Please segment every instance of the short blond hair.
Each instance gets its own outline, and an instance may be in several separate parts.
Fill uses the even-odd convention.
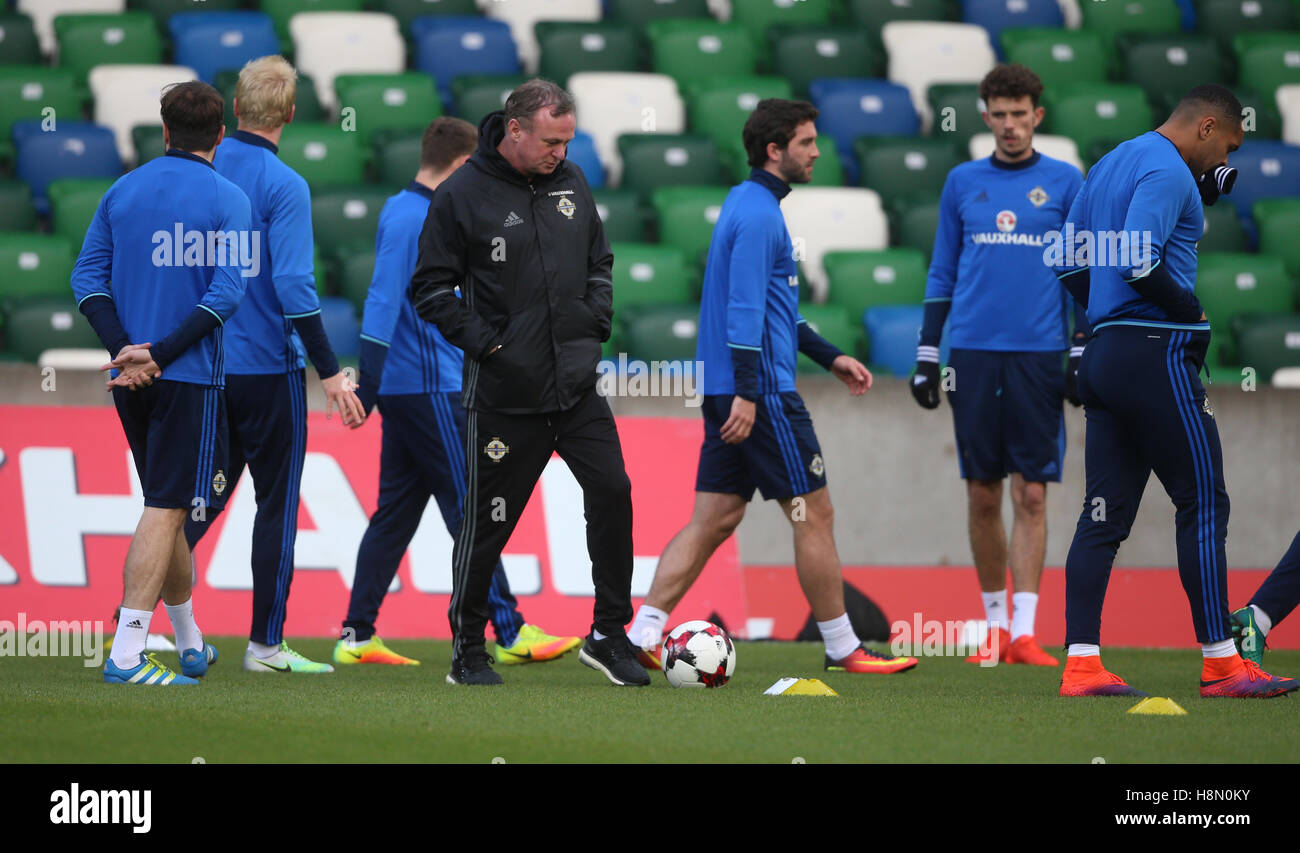
[[[280,55],[269,55],[247,62],[240,71],[235,93],[240,123],[257,130],[274,130],[289,121],[296,97],[297,73],[291,64]]]

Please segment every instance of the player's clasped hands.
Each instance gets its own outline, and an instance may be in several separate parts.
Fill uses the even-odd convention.
[[[107,378],[107,388],[124,387],[133,390],[139,390],[152,384],[155,379],[161,377],[162,371],[155,362],[150,351],[151,343],[147,342],[142,344],[132,344],[125,346],[111,362],[102,366],[100,371],[118,370],[118,376]]]
[[[364,407],[355,392],[356,386],[344,372],[340,371],[334,375],[321,381],[326,397],[326,417],[329,418],[332,410],[337,409],[342,417],[344,426],[355,429],[363,425],[366,418]]]
[[[848,386],[850,394],[854,396],[860,396],[866,393],[872,386],[873,378],[869,370],[859,361],[851,356],[842,354],[835,359],[830,368],[832,373]]]

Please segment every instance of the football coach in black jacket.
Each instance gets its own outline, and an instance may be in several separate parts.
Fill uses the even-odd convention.
[[[410,294],[418,316],[436,325],[447,340],[464,351],[463,403],[466,410],[467,495],[463,521],[453,551],[453,592],[448,615],[455,643],[449,683],[500,684],[502,679],[490,667],[484,641],[489,586],[495,565],[553,451],[558,452],[582,487],[595,593],[593,628],[578,657],[619,685],[648,685],[650,677],[636,659],[623,629],[632,616],[630,589],[633,562],[631,490],[612,413],[595,386],[601,345],[610,335],[612,315],[611,252],[589,188],[581,170],[564,158],[576,127],[573,98],[556,84],[536,78],[514,89],[502,111],[487,115],[480,125],[478,147],[465,166],[437,187],[419,242],[419,257]]]

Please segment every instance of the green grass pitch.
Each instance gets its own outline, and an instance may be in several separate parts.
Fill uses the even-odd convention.
[[[7,658],[0,666],[0,762],[244,762],[724,762],[1090,762],[1099,757],[1109,763],[1295,762],[1300,759],[1296,699],[1203,700],[1197,695],[1198,651],[1109,649],[1105,665],[1142,690],[1174,699],[1189,712],[1183,717],[1151,717],[1126,714],[1136,699],[1059,699],[1055,694],[1061,670],[1008,665],[983,670],[956,657],[925,658],[913,672],[886,677],[821,672],[821,644],[738,643],[737,675],[721,690],[673,690],[658,672],[648,689],[616,689],[570,654],[558,662],[498,668],[507,682],[503,688],[469,688],[444,684],[450,644],[432,641],[393,641],[395,649],[425,661],[420,667],[355,666],[324,676],[286,676],[245,673],[239,668],[243,639],[209,638],[223,655],[198,689],[152,689],[104,685],[99,671],[71,658]],[[840,693],[839,697],[768,697],[762,692],[782,676],[818,676]],[[1264,666],[1279,674],[1300,675],[1300,652],[1269,652]],[[329,660],[331,640],[300,640],[293,646],[312,659]],[[174,667],[174,653],[159,656]]]

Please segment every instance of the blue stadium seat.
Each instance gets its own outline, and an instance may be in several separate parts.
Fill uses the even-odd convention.
[[[817,124],[819,132],[833,137],[849,183],[856,185],[859,181],[859,166],[853,145],[859,137],[868,135],[913,136],[919,132],[920,122],[907,87],[883,80],[852,78],[821,78],[808,85],[811,99],[820,112]]]
[[[359,354],[360,326],[357,320],[355,307],[350,300],[340,297],[320,297],[322,323],[330,343],[336,355],[343,358],[356,358]]]
[[[924,309],[922,305],[888,305],[869,308],[863,313],[863,324],[867,332],[869,351],[869,363],[873,366],[886,368],[897,376],[908,376],[915,367],[918,334],[923,322]],[[949,351],[947,330],[945,326],[940,348],[940,363],[945,364],[948,359]]]
[[[602,188],[605,184],[605,171],[596,151],[593,138],[586,132],[578,130],[569,145],[566,158],[581,168],[591,189]]]
[[[43,131],[41,120],[24,120],[13,123],[12,133],[16,152],[16,174],[31,188],[34,205],[39,213],[46,214],[49,208],[46,187],[51,180],[71,177],[82,178],[103,177],[116,179],[123,171],[114,133],[111,129],[88,122],[59,121],[56,130]]]
[[[1064,28],[1063,14],[1056,0],[962,0],[962,21],[980,25],[986,30],[999,59],[1006,61],[1001,45],[1001,33],[1004,29],[1029,27],[1048,28]]]
[[[225,69],[240,69],[246,62],[263,56],[281,53],[281,47],[270,16],[256,11],[238,11],[222,12],[194,11],[173,14],[168,21],[168,27],[174,46],[175,63],[193,68],[204,82],[213,83],[216,73]]]
[[[1244,142],[1239,150],[1230,156],[1228,163],[1238,169],[1239,174],[1232,193],[1223,198],[1236,207],[1253,247],[1257,234],[1251,215],[1252,207],[1258,199],[1300,196],[1300,146],[1290,145],[1282,142],[1257,140]]]
[[[476,16],[439,15],[414,18],[411,27],[415,49],[415,69],[435,76],[444,104],[453,102],[451,82],[456,76],[474,74],[517,74],[521,70],[518,52],[508,24],[504,22]]]

